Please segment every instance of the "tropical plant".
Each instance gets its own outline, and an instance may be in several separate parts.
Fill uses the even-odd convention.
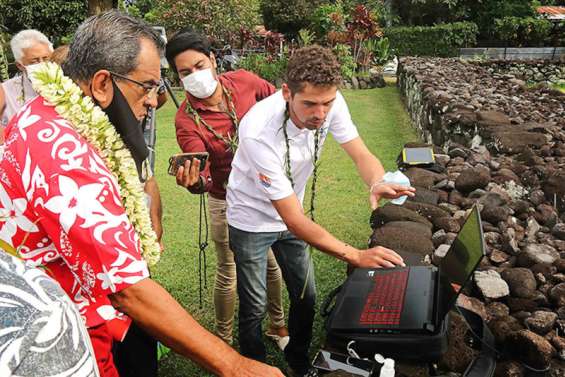
[[[237,65],[241,68],[253,72],[264,79],[272,83],[276,83],[278,80],[283,78],[287,65],[288,61],[285,54],[276,55],[261,53],[254,54],[251,54],[241,59]]]
[[[346,80],[350,80],[356,72],[357,65],[352,55],[350,46],[346,44],[338,44],[334,46],[333,51],[337,58],[340,64],[342,77]]]
[[[335,3],[323,4],[316,8],[311,19],[311,27],[321,41],[333,42],[327,39],[329,33],[336,32],[342,33],[346,31],[345,24],[346,17],[343,5],[341,0],[337,0]]]
[[[381,65],[385,63],[390,59],[392,52],[390,45],[389,39],[385,37],[378,39],[373,38],[366,41],[366,50],[371,52],[372,62],[378,65]]]
[[[307,29],[300,29],[298,33],[298,37],[299,45],[302,47],[310,45],[313,43],[315,36],[313,32]]]
[[[358,65],[358,68],[365,69],[369,67],[371,52],[366,49],[366,41],[372,38],[381,37],[383,33],[377,21],[375,16],[368,8],[363,5],[357,5],[354,9],[346,25],[348,38],[349,43],[352,49],[353,58]]]

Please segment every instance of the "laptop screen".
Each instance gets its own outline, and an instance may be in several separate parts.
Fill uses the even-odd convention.
[[[449,250],[441,262],[439,268],[440,279],[441,299],[439,319],[442,319],[451,309],[455,303],[457,297],[485,254],[484,242],[480,215],[477,206],[475,205],[468,216],[458,235],[452,244]]]

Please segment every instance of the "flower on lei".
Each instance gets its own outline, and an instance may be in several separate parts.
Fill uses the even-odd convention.
[[[158,262],[161,252],[155,233],[152,228],[148,210],[144,198],[143,187],[139,180],[135,163],[128,149],[102,109],[95,105],[91,98],[83,95],[82,90],[69,78],[64,75],[60,66],[54,63],[48,62],[35,69],[30,76],[34,90],[47,101],[54,106],[57,113],[72,124],[76,131],[94,147],[103,159],[107,167],[116,177],[119,184],[121,198],[127,215],[137,233],[140,238],[142,256],[150,267]]]

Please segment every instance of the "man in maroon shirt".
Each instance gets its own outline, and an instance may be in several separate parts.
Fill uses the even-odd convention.
[[[212,239],[215,244],[217,259],[217,268],[214,292],[214,298],[217,335],[231,345],[236,294],[236,270],[233,253],[230,249],[226,216],[226,187],[231,168],[231,164],[237,144],[237,129],[239,121],[255,103],[269,96],[275,92],[274,86],[250,72],[242,70],[216,75],[216,61],[207,38],[197,33],[185,30],[178,33],[166,45],[166,56],[171,66],[178,74],[186,91],[186,99],[181,105],[176,115],[175,124],[178,143],[183,152],[209,152],[209,159],[203,171],[199,173],[199,162],[195,162],[191,168],[188,160],[184,168],[180,168],[177,175],[177,183],[195,194],[208,192]],[[282,291],[282,282],[281,273],[271,249],[268,256],[267,274],[268,310],[270,318],[270,325],[266,335],[274,339],[282,350],[288,342],[288,333],[285,323],[281,297]]]

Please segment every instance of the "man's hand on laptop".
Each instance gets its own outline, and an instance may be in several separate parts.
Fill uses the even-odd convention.
[[[357,267],[368,268],[390,268],[398,266],[405,266],[404,262],[401,256],[392,250],[381,246],[377,246],[366,250],[360,250],[356,260],[352,264]]]

